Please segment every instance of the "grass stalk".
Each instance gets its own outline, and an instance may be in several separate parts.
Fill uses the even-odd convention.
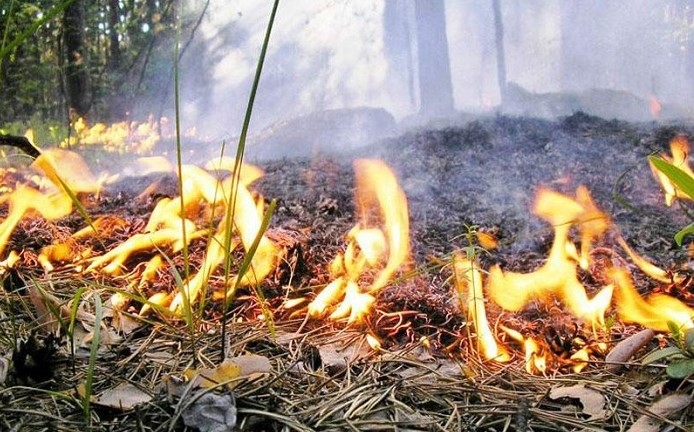
[[[93,380],[100,343],[101,335],[100,333],[103,314],[101,300],[97,292],[95,294],[94,298],[95,306],[95,320],[90,349],[90,353],[86,375],[83,399],[83,410],[85,423],[89,428],[91,425],[91,401]]]
[[[168,262],[173,272],[180,293],[183,300],[183,314],[190,336],[190,340],[194,351],[197,345],[195,330],[196,322],[191,303],[186,286],[190,278],[190,264],[188,240],[184,222],[186,218],[184,182],[182,168],[183,165],[182,156],[183,151],[181,137],[180,90],[180,43],[181,35],[180,33],[181,25],[179,16],[176,27],[176,39],[174,45],[174,98],[175,120],[175,135],[176,163],[178,182],[178,186],[180,197],[180,216],[182,220],[181,228],[182,240],[182,254],[184,266],[182,275],[177,271],[172,261],[165,255],[163,255]]]
[[[249,96],[241,132],[239,137],[231,186],[231,194],[225,218],[224,248],[225,252],[224,267],[224,281],[226,287],[231,278],[231,256],[230,252],[233,228],[233,218],[240,179],[241,170],[245,149],[246,139],[252,115],[255,100],[259,84],[273,26],[280,0],[275,0],[271,12],[266,30]],[[228,296],[228,290],[225,289],[225,297],[223,302],[222,327],[222,341],[220,349],[220,355],[223,360],[226,350],[226,340],[227,306],[230,300]],[[265,223],[255,240],[254,244],[258,242],[260,237],[266,228]],[[248,250],[245,261],[251,262],[252,254]]]

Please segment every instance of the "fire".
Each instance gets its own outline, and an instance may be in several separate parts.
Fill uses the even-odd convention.
[[[635,323],[660,331],[668,331],[671,322],[685,329],[694,328],[694,310],[675,298],[660,294],[640,296],[626,268],[608,268],[609,283],[590,295],[579,277],[579,269],[590,270],[594,244],[613,228],[618,245],[645,274],[661,282],[680,281],[680,276],[666,272],[638,255],[617,232],[608,216],[597,206],[587,188],[580,186],[572,197],[546,188],[539,188],[533,207],[534,213],[551,226],[554,238],[545,263],[530,273],[507,272],[495,264],[485,273],[478,260],[453,254],[453,289],[473,331],[477,351],[487,360],[506,362],[512,358],[508,343],[516,342],[522,349],[527,372],[544,373],[558,360],[578,371],[585,366],[594,352],[588,343],[559,359],[554,344],[502,325],[492,326],[488,317],[487,298],[505,311],[518,312],[535,302],[554,308],[556,301],[594,333],[604,325],[611,306],[624,323]],[[65,240],[43,248],[37,259],[46,272],[52,271],[54,263],[75,263],[78,271],[115,275],[129,273],[128,288],[137,291],[152,283],[167,264],[173,267],[171,257],[190,245],[192,240],[205,241],[204,260],[188,275],[183,274],[177,291],[150,293],[139,314],[146,314],[156,305],[180,316],[184,307],[203,299],[215,272],[224,265],[227,277],[222,288],[211,294],[213,299],[227,298],[239,287],[260,284],[273,270],[284,252],[264,233],[265,210],[263,198],[254,196],[248,187],[264,174],[260,168],[249,165],[238,166],[235,159],[220,158],[203,167],[181,165],[179,196],[159,200],[141,231],[98,256],[93,250],[78,251],[77,243],[127,224],[117,217],[99,217]],[[348,323],[360,323],[371,311],[379,293],[408,262],[410,251],[408,202],[391,169],[379,160],[356,160],[354,166],[356,179],[355,200],[359,222],[346,234],[346,246],[329,264],[330,281],[308,305],[308,316],[346,319]],[[98,193],[102,180],[94,176],[83,159],[73,152],[58,149],[44,152],[31,166],[43,176],[36,187],[25,184],[0,197],[0,203],[7,205],[8,215],[0,224],[0,255],[13,231],[22,218],[31,214],[52,221],[68,215],[83,193]],[[132,140],[136,134],[150,135],[152,125],[96,125],[91,128],[77,121],[81,142],[89,142],[91,134],[113,134],[115,140]],[[689,142],[682,135],[671,141],[672,157],[667,159],[694,177],[688,163]],[[654,169],[665,191],[668,206],[676,198],[686,196]],[[141,159],[142,169],[177,169],[159,159]],[[493,234],[478,232],[476,239],[487,250],[498,246]],[[247,270],[229,274],[234,255],[243,255]],[[134,255],[144,255],[147,261],[137,270],[128,269]],[[125,307],[128,297],[117,293],[110,301],[115,308]],[[0,266],[10,266],[18,257],[14,250]],[[370,346],[380,350],[381,342],[370,334]]]
[[[539,300],[548,304],[555,298],[559,298],[574,315],[592,326],[604,325],[605,313],[610,304],[613,289],[610,285],[605,287],[590,299],[584,287],[578,279],[577,270],[579,263],[587,266],[589,259],[588,249],[585,245],[591,243],[597,235],[603,232],[608,226],[607,217],[597,209],[585,188],[578,188],[576,199],[542,188],[538,193],[534,209],[535,213],[553,226],[554,238],[547,260],[544,265],[534,272],[525,274],[510,272],[503,272],[498,265],[493,266],[489,273],[489,292],[491,299],[506,310],[521,311],[531,300]],[[568,238],[573,225],[578,225],[583,241],[580,255],[574,243]]]
[[[308,311],[311,316],[321,316],[336,304],[341,303],[329,314],[332,319],[347,317],[349,323],[361,321],[365,315],[369,313],[375,300],[375,294],[384,287],[409,256],[409,217],[406,197],[390,168],[381,161],[371,160],[357,160],[354,164],[357,185],[355,194],[360,222],[351,229],[347,236],[347,245],[345,252],[335,257],[330,266],[332,280],[314,299],[308,306]],[[371,283],[363,281],[364,276],[373,272],[378,272]]]
[[[626,270],[616,268],[609,271],[616,288],[617,311],[621,320],[628,323],[637,323],[657,331],[669,331],[668,321],[684,329],[694,328],[694,309],[687,306],[676,298],[661,294],[652,294],[644,299],[636,290],[630,277]]]
[[[262,211],[247,188],[248,184],[260,177],[263,173],[257,167],[242,168],[238,182],[234,181],[232,176],[220,181],[202,168],[185,164],[181,169],[182,193],[174,199],[164,198],[158,202],[151,215],[143,233],[136,234],[105,254],[93,260],[87,271],[100,270],[107,273],[118,274],[132,254],[143,252],[164,252],[174,253],[181,250],[194,239],[209,236],[207,251],[201,269],[184,283],[182,291],[175,294],[172,299],[160,297],[150,300],[164,307],[169,299],[168,308],[175,313],[180,313],[184,304],[196,302],[213,272],[231,252],[242,246],[248,253],[258,238],[258,243],[250,263],[249,272],[232,278],[227,289],[256,284],[263,280],[273,268],[280,254],[278,248],[265,234],[260,232],[263,216]],[[219,220],[217,227],[210,237],[209,230],[197,227],[196,220],[210,221]],[[163,261],[159,260],[147,268],[148,274],[152,274]],[[237,236],[226,241],[226,236],[234,232]],[[225,244],[230,248],[225,251]]]
[[[98,145],[109,151],[143,153],[152,150],[161,138],[159,132],[159,126],[152,115],[147,122],[125,121],[107,125],[99,122],[89,127],[85,118],[77,118],[72,124],[75,134],[61,143],[61,147],[68,148],[78,144],[87,145]],[[167,123],[166,119],[162,119],[161,123]]]
[[[72,212],[73,200],[77,194],[98,191],[99,183],[94,177],[84,160],[76,153],[55,149],[41,154],[32,164],[32,168],[45,176],[50,181],[42,185],[43,191],[28,185],[19,185],[14,191],[0,197],[0,203],[8,203],[8,215],[0,225],[0,254],[2,254],[11,234],[19,221],[26,215],[37,214],[47,220],[54,220],[67,216]]]
[[[659,100],[654,96],[652,96],[649,101],[649,110],[652,117],[656,120],[660,118],[660,115],[662,110],[662,106]]]
[[[679,135],[671,140],[670,145],[672,156],[661,154],[662,158],[683,171],[689,176],[694,178],[694,173],[689,164],[688,157],[690,150],[690,143],[684,135]],[[687,194],[682,192],[668,177],[649,162],[653,174],[656,178],[664,191],[665,197],[665,204],[670,207],[676,198],[692,199]]]
[[[462,309],[467,311],[467,315],[477,332],[477,348],[487,360],[494,360],[504,362],[511,360],[507,349],[498,343],[492,331],[488,321],[486,312],[482,278],[478,263],[456,254],[453,261],[454,271],[454,283]]]

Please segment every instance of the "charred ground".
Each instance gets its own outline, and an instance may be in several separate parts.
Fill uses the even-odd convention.
[[[412,247],[411,268],[380,294],[376,311],[357,332],[316,320],[302,327],[308,336],[292,347],[272,337],[262,323],[239,324],[231,330],[229,352],[256,352],[272,358],[278,374],[267,383],[246,386],[237,398],[246,429],[344,430],[402,426],[415,430],[556,430],[557,423],[566,431],[581,427],[582,412],[562,413],[563,406],[542,396],[553,383],[551,379],[526,376],[519,361],[503,367],[480,362],[466,337],[466,325],[448,281],[450,254],[469,246],[465,233],[473,226],[498,236],[499,247],[481,255],[483,265],[498,263],[506,270],[529,272],[541,265],[552,240],[552,228],[531,213],[534,195],[541,184],[572,195],[578,185],[586,185],[601,208],[612,217],[625,239],[640,252],[662,267],[688,272],[689,258],[673,241],[674,232],[689,222],[685,207],[664,207],[662,194],[648,167],[646,156],[667,151],[670,140],[679,133],[694,138],[694,127],[687,123],[630,123],[577,114],[554,121],[502,116],[460,120],[414,129],[364,148],[314,157],[261,161],[265,176],[251,187],[268,200],[278,200],[268,235],[287,249],[286,258],[262,287],[276,315],[280,335],[295,335],[303,317],[279,308],[285,298],[308,296],[329,281],[327,264],[344,246],[344,234],[355,224],[353,159],[378,157],[393,168],[408,198]],[[211,330],[197,347],[187,342],[185,330],[177,332],[153,323],[126,338],[124,345],[103,358],[97,390],[123,379],[136,380],[158,397],[144,413],[101,413],[102,430],[131,430],[137,424],[148,430],[165,430],[172,411],[160,382],[164,373],[175,373],[195,358],[212,358],[220,342],[218,331],[208,320],[218,319],[219,305],[209,308],[204,326]],[[127,221],[114,239],[98,247],[106,248],[140,230],[159,197],[175,195],[175,178],[135,178],[113,185],[88,207],[93,216],[115,214]],[[33,220],[21,222],[8,248],[26,252],[19,273],[25,280],[45,278],[34,259],[40,248],[68,235],[83,224],[77,215],[54,223]],[[368,328],[397,356],[365,354],[347,368],[327,373],[308,355],[345,337],[357,339]],[[576,334],[577,328],[565,314],[535,309],[502,318],[561,345]],[[72,430],[80,416],[69,402],[51,403],[50,398],[39,404],[47,417],[36,413],[26,424],[45,428],[52,416],[63,419],[59,430]],[[632,422],[639,412],[625,395],[616,397],[614,415],[594,424],[599,430],[621,430],[620,424]],[[643,407],[649,400],[645,393],[658,379],[635,368],[631,377],[609,375],[609,379],[632,385]],[[50,389],[67,390],[75,379],[58,353]],[[640,292],[669,289],[692,306],[691,286],[662,287],[642,277],[636,280]],[[575,379],[611,391],[599,364]],[[240,317],[257,308],[257,300],[243,292],[232,307]],[[147,357],[146,350],[167,352],[171,347],[179,357],[172,363]],[[365,394],[368,402],[383,409],[362,409],[352,405],[355,394]],[[11,388],[5,394],[26,405],[33,394]],[[599,273],[584,272],[581,277],[589,289],[600,286]],[[169,273],[150,289],[171,289],[176,281]],[[190,247],[193,265],[199,265],[204,245],[195,243]],[[53,287],[68,298],[75,284],[62,280]],[[22,296],[14,291],[3,306],[16,310]],[[621,338],[634,332],[634,327],[622,326],[613,330],[612,337]],[[433,347],[431,353],[423,353],[418,341],[426,335]],[[20,415],[6,403],[3,409],[8,423]],[[99,278],[99,284],[124,286],[123,280]],[[680,419],[686,428],[692,425],[691,407]],[[299,363],[316,367],[300,374],[294,367]],[[615,246],[609,236],[598,245],[612,250]],[[679,388],[691,394],[692,385],[684,383]],[[32,316],[20,317],[29,327]],[[142,191],[154,182],[156,186],[143,195]],[[490,312],[496,319],[501,311],[491,308]]]

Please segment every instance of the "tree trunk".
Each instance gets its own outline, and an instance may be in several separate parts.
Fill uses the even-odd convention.
[[[454,110],[453,94],[446,29],[444,0],[415,0],[415,13],[417,36],[417,43],[420,101],[420,115],[435,116],[451,114]]]
[[[85,42],[85,13],[83,0],[74,0],[65,10],[63,16],[63,31],[64,45],[66,57],[65,74],[68,105],[70,110],[79,116],[85,116],[91,105],[91,90],[88,63],[88,53]]]
[[[417,108],[417,91],[415,83],[414,46],[412,38],[413,16],[412,3],[408,0],[389,0],[385,2],[383,15],[384,37],[384,48],[389,64],[389,75],[396,81],[396,85],[405,87],[407,95],[407,100],[410,106],[410,111]]]
[[[500,101],[502,108],[507,98],[507,82],[505,56],[503,17],[502,19],[500,0],[492,0],[493,13],[494,17],[496,54],[497,62],[497,78],[499,87]]]
[[[118,29],[119,25],[119,0],[109,0],[108,6],[109,8],[109,17],[108,21],[109,25],[109,71],[113,73],[119,70],[120,64],[120,46]]]

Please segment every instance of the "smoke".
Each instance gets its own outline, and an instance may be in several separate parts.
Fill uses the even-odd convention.
[[[506,113],[547,117],[569,114],[578,109],[589,111],[602,107],[596,114],[628,120],[650,120],[648,100],[656,97],[671,117],[691,116],[694,64],[694,31],[690,30],[694,11],[676,2],[637,0],[626,6],[619,2],[555,2],[546,0],[500,2],[505,32],[507,79],[520,89]],[[417,55],[430,55],[416,52],[416,19],[411,0],[333,1],[292,0],[280,4],[254,112],[252,131],[257,132],[277,122],[307,115],[315,111],[369,107],[386,109],[398,122],[418,114]],[[190,95],[186,111],[198,128],[213,136],[234,136],[240,129],[272,2],[213,0],[199,30],[197,56],[205,56],[210,67],[200,70],[192,60],[182,74],[189,77],[181,94]],[[444,6],[455,109],[470,112],[494,112],[499,104],[492,0],[446,1]],[[195,80],[210,82],[203,98],[195,88]],[[525,108],[519,111],[513,107],[513,102]],[[190,8],[203,2],[191,0]]]

